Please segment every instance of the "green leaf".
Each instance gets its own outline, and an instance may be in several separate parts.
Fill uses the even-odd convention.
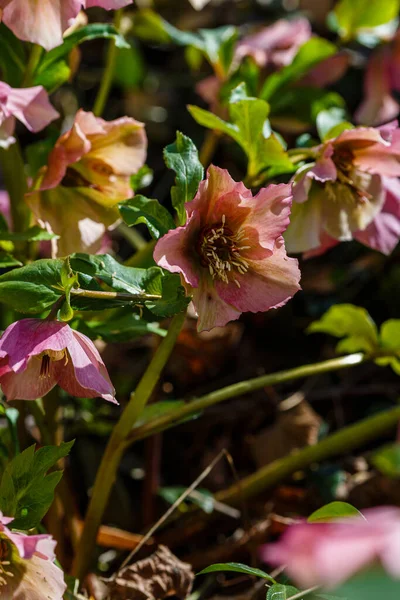
[[[91,337],[100,338],[108,342],[124,342],[133,340],[141,336],[152,333],[165,337],[167,331],[161,328],[158,322],[154,321],[147,321],[143,319],[137,314],[132,312],[130,307],[129,313],[119,316],[114,316],[107,320],[104,320],[104,316],[101,320],[93,320],[81,322],[79,329]]]
[[[215,572],[234,572],[241,573],[258,577],[269,580],[270,581],[274,581],[270,575],[259,569],[250,567],[244,564],[232,562],[233,563],[219,563],[211,565],[199,572],[198,575],[210,573]]]
[[[285,67],[268,77],[260,93],[260,97],[265,100],[271,101],[277,97],[277,92],[281,93],[282,88],[295,82],[311,70],[314,66],[338,52],[336,46],[327,40],[319,37],[313,37],[302,45],[291,64]]]
[[[228,135],[240,143],[241,137],[238,127],[225,121],[211,112],[194,105],[188,105],[188,109],[190,113],[196,121],[196,122],[205,127],[224,133]]]
[[[34,226],[23,232],[8,232],[0,231],[0,241],[9,241],[16,242],[27,241],[31,242],[48,241],[60,237],[43,229],[38,226]]]
[[[382,0],[341,0],[335,5],[334,14],[341,38],[349,39],[354,38],[361,29],[366,28],[373,28],[387,23],[398,16],[400,5],[399,0],[385,0],[383,3]]]
[[[141,189],[148,187],[152,183],[153,179],[153,170],[147,165],[142,166],[137,173],[131,176],[130,180],[130,184],[133,190],[136,192]]]
[[[190,138],[177,131],[176,140],[173,144],[168,145],[164,150],[164,159],[167,167],[175,171],[176,175],[176,185],[171,188],[171,194],[172,204],[177,212],[180,225],[184,224],[186,219],[184,204],[192,200],[197,192],[199,184],[203,177],[204,173],[203,167],[199,159],[198,152],[196,147]]]
[[[380,331],[380,344],[383,350],[393,353],[393,355],[376,359],[375,362],[381,366],[390,365],[395,372],[400,375],[400,319],[390,319],[382,324]]]
[[[132,226],[142,223],[146,224],[153,238],[158,239],[167,233],[171,229],[175,228],[175,224],[172,217],[167,209],[160,204],[157,200],[147,198],[141,195],[135,195],[134,197],[118,205],[122,218],[127,225]]]
[[[117,31],[113,25],[100,23],[93,23],[83,27],[64,38],[63,44],[45,53],[36,70],[34,80],[35,85],[42,85],[50,92],[56,89],[70,77],[70,69],[66,61],[67,58],[72,49],[84,42],[100,38],[112,39],[115,41],[117,48],[131,48],[121,34]]]
[[[13,270],[0,276],[0,301],[10,306],[17,311],[25,313],[35,314],[41,312],[49,307],[56,302],[63,293],[61,285],[60,274],[63,262],[62,260],[41,259],[30,264]]]
[[[359,307],[349,304],[340,304],[332,307],[325,313],[321,319],[311,324],[307,330],[308,333],[323,332],[338,337],[345,337],[337,346],[337,352],[342,353],[350,353],[358,351],[373,352],[378,348],[379,344],[377,329],[375,324],[368,313],[364,308]]]
[[[334,590],[335,594],[343,595],[348,600],[398,600],[400,596],[400,582],[398,579],[394,580],[380,568],[372,568],[370,567],[352,578],[337,589]]]
[[[63,443],[59,446],[45,446],[36,451],[34,445],[15,457],[7,466],[2,477],[0,488],[0,510],[8,516],[16,517],[11,526],[16,529],[26,530],[37,527],[53,502],[55,488],[62,476],[62,471],[53,471],[47,475],[48,470],[56,465],[59,460],[67,456],[74,442]]]
[[[382,473],[387,476],[393,478],[400,478],[400,443],[393,443],[385,446],[373,454],[371,461],[374,466]]]
[[[349,503],[339,501],[335,501],[328,504],[313,512],[308,518],[308,522],[314,523],[317,522],[328,522],[337,519],[347,518],[354,517],[358,517],[362,516],[362,513]]]
[[[337,136],[344,130],[353,128],[354,126],[346,120],[347,118],[347,112],[344,108],[332,107],[332,108],[320,111],[317,116],[316,123],[318,133],[322,141],[330,139]]]
[[[154,280],[154,290],[157,290],[157,294],[161,292],[162,298],[159,300],[150,300],[146,301],[145,305],[152,313],[161,318],[169,317],[186,309],[189,302],[190,302],[190,297],[185,296],[185,291],[181,284],[180,275],[165,272],[160,280]]]
[[[279,584],[275,584],[268,589],[266,600],[289,600],[293,596],[299,593],[300,589],[299,591],[296,587]]]
[[[24,264],[10,254],[6,252],[0,251],[0,269],[14,267],[20,267]],[[1,299],[1,295],[0,293],[0,297]]]

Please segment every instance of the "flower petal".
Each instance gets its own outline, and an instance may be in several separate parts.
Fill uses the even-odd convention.
[[[323,220],[323,194],[320,188],[313,185],[308,200],[302,203],[293,202],[290,223],[284,235],[288,253],[300,253],[314,248],[318,248],[320,244],[320,237]]]
[[[42,359],[34,355],[28,362],[26,368],[17,372],[12,371],[0,376],[0,385],[8,401],[17,400],[35,400],[44,396],[57,384],[58,372],[63,361],[50,361],[49,371],[49,375],[46,377],[41,376]]]
[[[13,554],[11,566],[7,568],[12,572],[13,577],[6,577],[6,583],[1,588],[1,592],[5,599],[16,600],[62,600],[66,587],[62,570],[53,563],[52,560],[44,559],[40,556],[34,555],[29,560],[16,558]]]
[[[205,331],[209,331],[215,327],[224,326],[230,321],[237,320],[240,316],[242,311],[227,303],[221,298],[217,290],[211,277],[204,276],[200,278],[198,287],[193,290],[193,304],[199,317],[197,325],[198,332]]]
[[[41,86],[17,89],[9,88],[7,100],[7,109],[32,132],[37,132],[42,130],[52,121],[58,118],[59,114],[50,103],[46,90]]]

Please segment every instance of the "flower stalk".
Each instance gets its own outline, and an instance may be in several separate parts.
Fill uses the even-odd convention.
[[[94,115],[98,117],[102,115],[109,96],[113,80],[116,61],[118,50],[115,40],[113,38],[109,43],[107,54],[105,70],[102,77],[100,87],[95,102],[93,110]],[[123,10],[121,8],[115,12],[114,21],[115,28],[118,32],[122,20]]]
[[[24,196],[27,190],[27,184],[25,174],[25,167],[19,143],[16,141],[7,149],[0,149],[0,164],[6,188],[10,198],[12,220],[14,232],[23,232],[30,226],[30,211],[24,200]]]
[[[185,313],[180,313],[173,318],[166,337],[162,341],[136,389],[131,395],[130,399],[118,422],[114,428],[104,453],[98,470],[85,520],[84,527],[73,565],[73,574],[81,580],[89,568],[98,530],[116,477],[117,469],[126,446],[125,441],[133,426],[141,414],[152,394],[159,379],[160,375],[168,360],[182,327],[185,317]]]

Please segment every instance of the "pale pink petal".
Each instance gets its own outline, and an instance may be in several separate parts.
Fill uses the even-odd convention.
[[[13,115],[27,127],[31,132],[37,132],[43,129],[52,121],[58,118],[59,114],[52,106],[49,101],[47,91],[41,86],[37,86],[29,88],[10,89],[7,100],[7,107]]]
[[[38,44],[49,50],[61,44],[63,40],[62,35],[65,30],[69,27],[70,21],[76,17],[80,10],[82,4],[81,0],[0,0],[0,9],[4,9],[2,17],[3,21],[13,32],[18,38],[27,41]]]
[[[14,519],[14,517],[6,517],[0,510],[0,530],[2,531],[5,529],[2,526],[10,524]]]
[[[41,358],[33,356],[28,362],[24,370],[17,373],[13,371],[0,375],[0,383],[2,390],[8,401],[17,400],[35,400],[44,396],[57,384],[58,373],[64,362],[63,360],[59,361],[50,361],[49,376],[44,377],[40,374],[42,362]]]
[[[301,253],[320,246],[320,237],[323,225],[324,214],[323,194],[323,190],[314,190],[306,202],[301,203],[293,202],[290,223],[284,235],[288,253]]]
[[[15,545],[18,551],[21,558],[28,559],[32,558],[38,547],[41,542],[42,544],[46,540],[51,540],[50,536],[45,534],[33,535],[27,535],[19,532],[14,533],[10,531],[6,528],[2,531],[7,535],[8,539]]]
[[[194,267],[193,255],[195,251],[196,237],[200,229],[200,214],[196,211],[190,214],[185,226],[170,230],[169,232],[159,239],[155,247],[153,255],[155,262],[160,266],[173,273],[180,273],[188,284],[196,288],[199,283],[199,277]]]
[[[224,326],[230,321],[236,320],[241,316],[241,311],[225,302],[220,296],[214,285],[213,280],[209,277],[204,276],[200,279],[198,287],[193,290],[193,303],[199,317],[197,327],[198,331],[209,331],[215,327]]]
[[[21,559],[17,561],[15,560],[9,568],[13,572],[13,577],[6,577],[6,584],[1,587],[1,594],[4,594],[4,600],[62,600],[66,587],[62,570],[51,561],[43,558],[34,554],[29,560]]]
[[[249,270],[244,274],[235,273],[235,278],[238,282],[239,286],[233,281],[228,284],[221,282],[216,282],[216,289],[219,295],[226,303],[231,305],[241,312],[255,312],[266,311],[272,308],[277,308],[285,304],[300,288],[300,273],[297,259],[287,257],[282,237],[277,242],[273,254],[261,261],[249,261]]]
[[[89,338],[78,332],[73,331],[72,339],[68,346],[68,351],[70,359],[58,375],[58,384],[69,393],[74,396],[81,397],[101,397],[109,401],[116,403],[115,396],[115,391],[109,378],[103,362],[97,350]]]
[[[335,165],[331,157],[332,157],[334,151],[333,144],[327,143],[324,147],[322,153],[318,158],[315,165],[308,173],[308,175],[321,182],[330,181],[328,180],[334,181],[337,177],[337,170]]]

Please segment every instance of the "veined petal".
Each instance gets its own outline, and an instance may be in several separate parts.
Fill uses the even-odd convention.
[[[48,376],[44,377],[41,376],[42,359],[37,356],[33,356],[28,362],[26,367],[23,371],[15,372],[13,371],[0,376],[0,385],[8,401],[17,400],[35,400],[42,397],[48,393],[57,383],[60,366],[63,368],[64,361],[50,361]]]
[[[42,130],[52,121],[59,117],[59,113],[54,109],[49,100],[46,90],[41,86],[17,89],[10,88],[7,100],[7,106],[11,113],[20,121],[32,132],[37,132]]]
[[[224,301],[219,294],[211,277],[204,276],[200,278],[198,287],[193,290],[193,303],[199,317],[197,325],[198,332],[204,331],[208,331],[216,327],[224,326],[230,321],[236,320],[241,316],[241,311]]]

